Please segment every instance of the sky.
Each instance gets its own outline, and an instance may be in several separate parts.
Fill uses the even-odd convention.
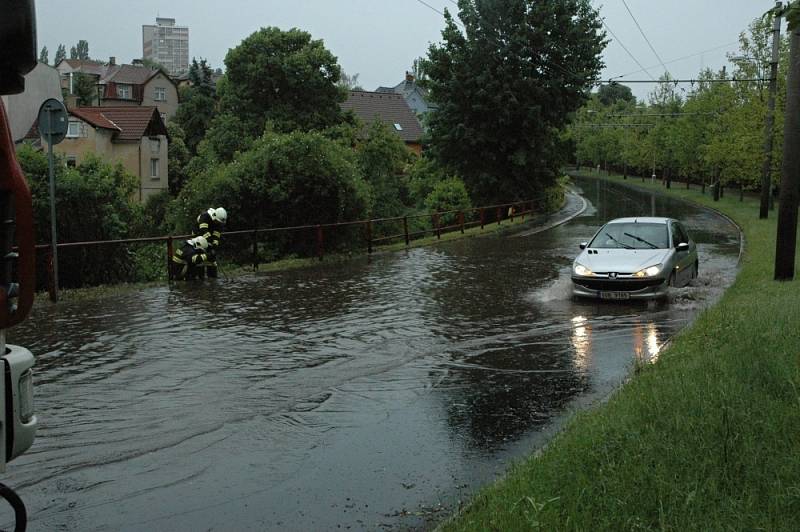
[[[38,46],[47,46],[51,62],[59,43],[65,43],[67,50],[81,39],[88,40],[91,58],[108,60],[113,55],[120,64],[142,56],[142,24],[154,24],[157,16],[175,18],[177,25],[189,26],[189,57],[206,58],[213,67],[224,67],[223,60],[228,50],[261,27],[274,26],[284,29],[295,27],[308,31],[315,39],[322,39],[347,74],[358,74],[358,82],[365,90],[400,83],[415,58],[426,55],[430,42],[440,42],[444,8],[457,12],[454,0],[227,0],[223,1],[197,0],[140,0],[124,2],[101,0],[37,0]],[[663,72],[658,56],[674,78],[694,78],[704,66],[717,70],[727,63],[726,53],[736,53],[739,33],[775,4],[771,0],[592,0],[614,37],[609,33],[610,42],[602,55],[606,66],[601,75],[604,79],[641,70],[636,60],[657,79]],[[653,90],[653,85],[631,84],[634,94],[642,100]],[[645,72],[630,74],[626,79],[651,79]],[[655,50],[651,50],[637,27],[637,22]]]

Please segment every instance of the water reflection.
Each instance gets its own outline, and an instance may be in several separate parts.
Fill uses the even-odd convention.
[[[571,318],[573,329],[571,341],[575,353],[574,362],[575,366],[578,371],[585,372],[589,367],[591,362],[590,357],[592,351],[591,338],[592,328],[586,317],[581,315]]]

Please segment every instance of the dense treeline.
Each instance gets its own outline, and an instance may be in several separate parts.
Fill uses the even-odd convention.
[[[768,81],[739,81],[769,78],[771,23],[765,19],[752,22],[748,31],[741,33],[739,51],[729,55],[734,71],[705,69],[698,74],[698,81],[692,85],[663,83],[653,90],[647,102],[637,102],[625,85],[604,85],[578,112],[565,137],[574,144],[574,163],[648,176],[655,173],[659,178],[689,180],[698,183],[714,183],[757,189],[760,185],[764,152],[764,128],[768,96]],[[788,60],[788,39],[781,41],[772,164],[772,181],[778,184],[782,150],[783,112],[786,90],[786,72]],[[661,80],[668,81],[670,76],[666,75]]]

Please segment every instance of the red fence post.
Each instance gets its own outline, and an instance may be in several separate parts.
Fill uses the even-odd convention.
[[[409,233],[408,229],[408,225],[407,216],[404,216],[403,219],[404,233],[405,241],[405,245],[408,247],[410,243]]]
[[[319,223],[316,228],[317,242],[317,253],[320,261],[324,260],[323,259],[324,251],[324,246],[323,231],[322,227]]]
[[[253,243],[252,241],[253,267],[253,271],[257,271],[259,263],[257,245],[258,241],[257,230],[253,230],[252,237]]]
[[[371,254],[373,252],[372,241],[372,223],[371,219],[365,222],[366,224],[367,243],[368,247],[368,254]]]
[[[502,224],[501,223],[501,219],[502,213],[501,208],[499,205],[496,209],[496,220],[498,225]]]
[[[464,234],[464,213],[461,211],[458,212],[458,217],[460,226],[460,230],[461,234]]]
[[[515,210],[515,205],[513,204],[511,204],[509,208],[509,217],[511,222],[513,223],[514,221]]]
[[[480,222],[481,230],[485,229],[484,228],[485,222],[485,213],[484,208],[480,208],[479,212],[480,216]]]
[[[174,251],[173,245],[172,236],[168,236],[166,241],[167,247],[167,276],[169,281],[173,280],[172,274],[173,270],[171,266],[171,259],[173,255]]]

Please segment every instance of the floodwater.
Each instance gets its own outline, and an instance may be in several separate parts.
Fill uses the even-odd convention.
[[[27,322],[9,332],[9,341],[29,348],[36,356],[36,407],[41,426],[31,451],[11,463],[3,481],[17,489],[29,510],[29,530],[130,531],[400,529],[432,528],[480,486],[500,476],[510,463],[542,445],[571,412],[603,398],[626,378],[635,359],[655,360],[664,343],[728,286],[735,275],[739,247],[737,230],[719,216],[684,204],[587,179],[578,183],[590,205],[578,218],[547,231],[483,237],[299,270],[144,289],[124,296],[39,307]],[[654,214],[683,219],[699,245],[700,276],[692,287],[675,290],[668,303],[649,308],[646,304],[579,302],[570,300],[570,262],[600,223],[612,217]]]

